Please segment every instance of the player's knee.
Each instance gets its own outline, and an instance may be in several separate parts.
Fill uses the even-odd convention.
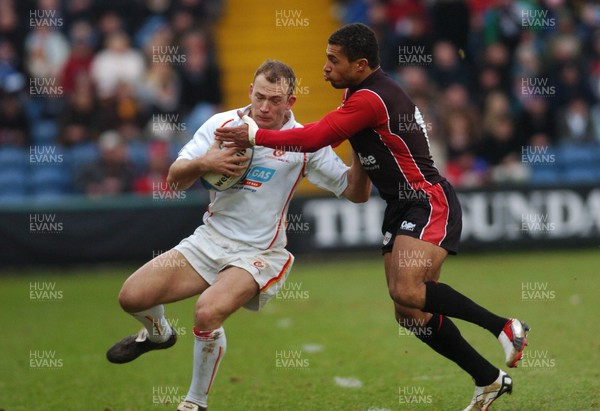
[[[141,311],[149,307],[144,307],[144,303],[142,299],[140,294],[131,287],[128,287],[126,283],[122,288],[119,293],[118,300],[120,305],[123,310],[129,313],[133,313]]]
[[[198,329],[203,330],[210,330],[218,328],[222,325],[223,320],[222,316],[217,308],[213,305],[204,303],[200,301],[196,304],[195,313],[194,324]]]
[[[403,306],[410,307],[414,307],[418,305],[417,300],[417,296],[413,287],[408,284],[402,283],[396,283],[394,284],[390,284],[389,289],[389,294],[393,301],[398,304]]]

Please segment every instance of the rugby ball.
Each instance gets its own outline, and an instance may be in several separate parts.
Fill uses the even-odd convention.
[[[215,173],[209,172],[201,177],[201,183],[206,189],[218,191],[223,191],[228,189],[246,177],[254,154],[254,147],[239,150],[235,155],[241,160],[235,164],[245,166],[241,176],[231,176],[225,173]],[[225,149],[222,145],[221,150]]]

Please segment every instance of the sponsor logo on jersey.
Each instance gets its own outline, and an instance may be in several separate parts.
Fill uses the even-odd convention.
[[[253,166],[249,171],[243,183],[245,185],[252,187],[260,187],[264,183],[268,182],[272,178],[276,171],[273,169],[260,166]]]
[[[255,257],[255,259],[252,263],[253,266],[260,270],[265,268],[269,265],[263,258],[259,257]]]
[[[386,232],[383,239],[383,245],[387,245],[390,241],[392,237],[392,233],[390,232]]]
[[[361,152],[357,153],[359,160],[361,164],[365,170],[375,170],[380,168],[379,164],[377,164],[377,159],[372,155],[364,155],[363,156]]]
[[[401,224],[400,229],[406,230],[409,231],[414,231],[414,229],[416,226],[416,224],[408,221],[406,220],[404,220]]]

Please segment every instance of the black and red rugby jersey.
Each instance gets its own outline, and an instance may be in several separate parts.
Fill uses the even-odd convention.
[[[418,109],[398,84],[380,69],[377,69],[359,85],[346,90],[343,102],[337,109],[329,113],[318,122],[307,124],[303,128],[281,131],[260,129],[256,135],[256,144],[285,150],[304,151],[314,151],[330,144],[334,145],[348,139],[380,195],[385,201],[402,201],[402,193],[412,190],[417,191],[428,190],[430,186],[445,180],[434,165],[430,152],[426,125]]]

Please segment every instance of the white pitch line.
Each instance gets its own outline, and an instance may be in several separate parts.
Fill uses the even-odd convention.
[[[314,353],[323,351],[324,347],[322,346],[324,345],[318,344],[313,343],[303,344],[302,349],[303,351],[309,353]]]
[[[341,377],[335,376],[334,379],[336,385],[346,388],[361,388],[363,385],[362,381],[358,379],[350,377]]]

